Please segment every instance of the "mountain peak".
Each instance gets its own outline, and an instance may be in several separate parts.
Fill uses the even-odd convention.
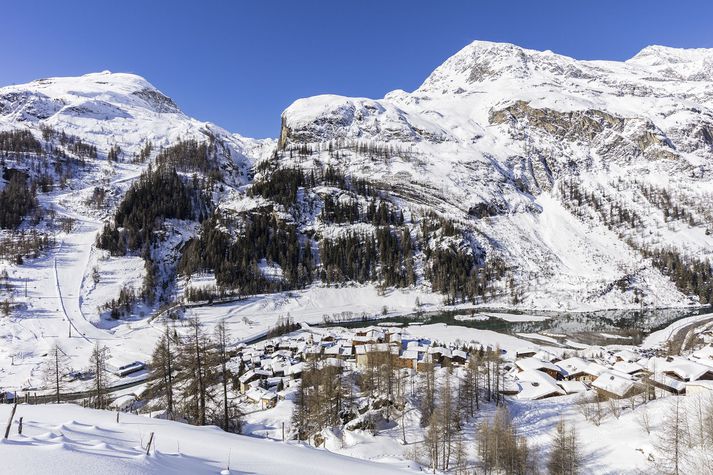
[[[138,107],[154,113],[180,113],[179,107],[175,103],[144,78],[135,74],[104,71],[73,77],[55,77],[40,79],[24,84],[8,86],[0,88],[0,115],[10,114],[17,119],[22,118],[30,121],[47,119],[57,113],[86,114],[108,118],[131,115],[127,109]]]
[[[706,58],[713,58],[713,48],[678,48],[660,45],[650,45],[645,47],[626,62],[633,62],[653,66],[665,64],[672,64],[683,63],[702,60]]]
[[[626,61],[626,63],[648,68],[652,71],[668,79],[694,81],[713,81],[713,48],[677,48],[658,45],[651,45],[644,48],[632,58]]]
[[[467,90],[470,84],[505,77],[520,79],[530,77],[536,70],[546,70],[562,72],[567,65],[575,62],[574,59],[548,51],[540,51],[528,49],[509,43],[503,43],[477,40],[470,43],[448,59],[429,76],[419,89],[420,92],[452,91]]]

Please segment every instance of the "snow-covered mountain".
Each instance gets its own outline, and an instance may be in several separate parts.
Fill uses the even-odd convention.
[[[73,78],[50,78],[0,89],[0,131],[28,131],[36,142],[7,152],[3,167],[66,186],[70,191],[39,196],[41,204],[106,222],[121,230],[126,223],[126,206],[112,222],[129,186],[149,164],[171,163],[185,178],[211,175],[199,220],[165,220],[160,239],[151,241],[151,266],[139,260],[149,252],[138,245],[118,253],[115,247],[135,240],[139,230],[113,236],[115,261],[91,255],[89,267],[111,267],[125,276],[108,291],[90,290],[105,284],[83,285],[85,312],[93,312],[131,281],[137,292],[152,265],[160,270],[164,299],[177,298],[182,291],[172,283],[176,270],[185,275],[214,272],[218,284],[240,287],[241,292],[271,291],[342,281],[378,282],[386,286],[415,286],[447,294],[449,302],[461,300],[531,308],[608,308],[687,305],[711,300],[709,255],[713,246],[710,184],[713,153],[712,50],[684,50],[651,46],[626,62],[580,61],[553,53],[528,50],[513,45],[475,41],[444,62],[414,92],[393,91],[380,100],[325,95],[297,100],[283,114],[279,140],[253,140],[186,116],[173,101],[139,76],[104,72]],[[209,144],[205,157],[187,158],[198,149],[174,147],[191,142]],[[276,245],[254,239],[254,235],[271,236]],[[100,230],[94,223],[86,233]]]
[[[710,212],[713,156],[713,50],[685,50],[655,46],[647,47],[627,62],[581,61],[549,52],[530,51],[514,45],[476,41],[449,58],[412,93],[396,90],[377,100],[326,95],[297,100],[283,114],[279,148],[287,151],[308,145],[317,150],[317,160],[341,168],[346,174],[382,183],[398,203],[413,211],[435,210],[462,225],[473,249],[482,249],[487,256],[501,256],[510,268],[519,300],[530,306],[555,306],[559,303],[590,304],[601,307],[629,305],[641,300],[652,305],[680,305],[688,300],[662,272],[671,273],[666,263],[641,258],[670,247],[682,259],[706,260],[713,250],[713,217]],[[389,157],[351,151],[355,143],[390,146],[394,151]],[[678,288],[690,292],[681,281]]]
[[[42,128],[52,128],[80,138],[96,147],[98,151],[98,158],[106,158],[111,146],[119,146],[127,159],[139,153],[147,142],[151,142],[155,149],[173,145],[180,140],[190,140],[207,141],[211,136],[224,142],[224,166],[234,168],[238,175],[242,175],[251,164],[247,156],[260,150],[263,143],[268,145],[272,142],[249,139],[227,131],[213,124],[199,121],[185,115],[172,99],[162,93],[142,77],[132,74],[104,72],[75,77],[40,79],[27,84],[0,87],[0,130],[28,129],[34,132],[39,140]]]

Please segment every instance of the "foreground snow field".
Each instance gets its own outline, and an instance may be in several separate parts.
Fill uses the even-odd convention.
[[[228,434],[215,427],[200,427],[122,413],[120,423],[115,423],[115,413],[64,405],[18,406],[16,418],[23,417],[23,436],[17,435],[17,422],[13,425],[11,438],[0,442],[0,457],[3,473],[25,473],[34,475],[107,474],[164,474],[171,473],[194,474],[334,474],[378,474],[410,472],[405,462],[389,465],[367,462],[300,445]],[[0,406],[0,419],[5,420],[9,417],[11,405]],[[145,453],[151,432],[155,437],[149,455]]]

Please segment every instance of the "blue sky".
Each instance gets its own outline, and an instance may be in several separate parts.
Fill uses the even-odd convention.
[[[41,77],[75,75],[104,70],[139,73],[172,98],[188,114],[250,137],[277,136],[281,111],[297,98],[324,93],[377,98],[394,89],[414,90],[436,66],[472,40],[504,41],[535,49],[547,49],[581,59],[627,59],[649,43],[680,47],[713,47],[713,3],[709,0],[679,2],[618,0],[438,1],[399,0],[323,1],[147,1],[123,0],[111,2],[3,0],[0,24],[0,85],[26,82]]]

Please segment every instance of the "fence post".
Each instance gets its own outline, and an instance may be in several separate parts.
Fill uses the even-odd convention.
[[[21,435],[22,435],[23,425],[23,417],[20,417],[19,420],[18,434]]]
[[[154,436],[154,432],[151,432],[149,440],[146,451],[146,455],[148,456],[150,451],[150,449]]]
[[[7,424],[4,436],[4,439],[8,439],[10,431],[12,422],[13,421],[17,406],[17,399],[15,399],[13,407]]]

